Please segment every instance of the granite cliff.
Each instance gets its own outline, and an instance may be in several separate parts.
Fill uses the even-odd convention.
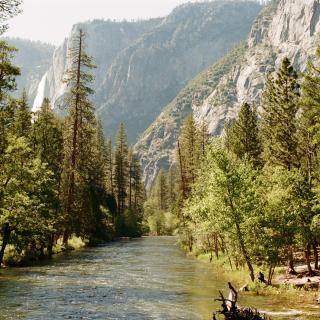
[[[197,121],[205,120],[209,125],[210,132],[215,135],[221,134],[225,121],[236,117],[241,105],[245,101],[258,103],[265,83],[267,73],[274,71],[285,56],[289,57],[298,71],[303,71],[309,58],[314,55],[318,42],[318,36],[320,29],[320,3],[315,0],[275,0],[269,2],[254,22],[246,42],[235,49],[216,64],[210,67],[192,80],[164,110],[152,125],[146,130],[135,147],[141,159],[144,169],[144,177],[149,187],[161,166],[167,167],[175,160],[174,154],[175,144],[180,131],[182,121],[186,115],[192,112]]]

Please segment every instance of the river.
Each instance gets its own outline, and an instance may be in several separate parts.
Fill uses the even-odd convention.
[[[132,320],[157,319],[172,320],[183,319],[190,320],[211,319],[213,311],[220,306],[214,301],[219,289],[226,291],[226,281],[219,270],[213,270],[212,266],[189,257],[175,245],[175,239],[170,237],[154,237],[113,243],[95,248],[86,249],[55,258],[49,263],[33,267],[2,270],[0,274],[0,319],[28,319],[32,320],[75,319],[125,319]],[[271,318],[276,320],[299,319],[320,319],[320,309],[317,305],[311,306],[292,306],[285,298],[277,297],[246,296],[241,299],[241,305],[252,306],[270,312],[275,312]]]

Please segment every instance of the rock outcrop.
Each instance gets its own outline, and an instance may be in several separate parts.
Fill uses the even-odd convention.
[[[313,58],[318,42],[318,34],[320,30],[320,3],[315,0],[273,0],[265,7],[255,21],[245,45],[236,48],[233,52],[189,83],[182,91],[165,109],[158,118],[141,137],[135,148],[143,163],[145,179],[149,187],[160,166],[167,166],[174,161],[174,150],[177,137],[180,131],[182,121],[186,114],[193,112],[194,116],[197,121],[205,120],[208,124],[212,134],[217,135],[221,134],[225,121],[236,117],[242,103],[246,101],[259,103],[260,98],[265,82],[267,73],[274,71],[285,56],[289,57],[298,71],[303,71],[309,58]]]

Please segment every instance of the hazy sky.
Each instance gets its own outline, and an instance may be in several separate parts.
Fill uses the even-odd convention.
[[[49,42],[59,44],[68,34],[73,24],[77,22],[95,19],[107,18],[119,20],[124,19],[135,19],[164,16],[168,14],[173,8],[180,4],[191,1],[185,0],[25,0],[22,7],[23,13],[9,21],[10,29],[4,36],[13,36]]]

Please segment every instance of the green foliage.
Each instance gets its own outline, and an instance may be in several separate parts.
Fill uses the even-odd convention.
[[[182,129],[182,137],[185,136],[186,143],[178,143],[179,152],[177,162],[183,160],[182,153],[186,152],[189,163],[186,167],[192,167],[195,180],[188,184],[189,190],[177,197],[176,213],[179,218],[179,236],[183,246],[198,253],[209,255],[210,260],[221,255],[227,258],[231,268],[246,265],[249,270],[251,279],[255,279],[253,263],[269,270],[268,283],[271,283],[275,266],[288,262],[288,272],[294,272],[294,252],[303,253],[308,269],[309,275],[313,274],[311,264],[311,247],[317,260],[317,248],[319,241],[319,150],[319,105],[317,89],[319,85],[319,69],[311,62],[304,77],[301,93],[297,76],[288,59],[284,59],[276,74],[268,76],[267,83],[263,94],[261,120],[257,118],[256,110],[246,103],[242,106],[237,119],[226,127],[224,139],[214,139],[205,153],[207,158],[196,157],[192,163],[192,153],[197,147],[192,146],[191,136],[196,137],[198,131],[192,131],[192,119],[188,120],[188,130]],[[154,219],[153,225],[161,228],[161,219]],[[180,177],[190,181],[187,174],[180,170]],[[184,140],[180,137],[179,142]]]
[[[15,77],[20,75],[20,69],[16,66],[11,63],[13,56],[17,49],[13,47],[8,45],[5,41],[1,40],[0,43],[0,101],[2,102],[6,98],[8,93],[16,89],[16,81]]]
[[[114,179],[115,193],[117,201],[118,209],[116,214],[121,215],[125,212],[125,203],[127,195],[127,190],[126,185],[127,187],[128,171],[128,153],[127,138],[124,126],[121,122],[117,135],[116,144],[114,158]]]
[[[297,75],[290,62],[286,57],[282,63],[275,77],[269,75],[263,97],[262,127],[262,131],[264,146],[264,157],[269,163],[283,166],[289,170],[297,165],[298,159],[297,122],[297,116],[299,99],[300,95],[299,90],[299,85],[297,79]]]
[[[153,235],[174,235],[178,227],[179,222],[175,214],[171,212],[162,211],[159,209],[157,201],[153,198],[149,198],[144,205],[144,215],[145,233]]]
[[[261,164],[261,159],[262,147],[259,135],[258,120],[256,108],[252,107],[248,104],[244,103],[241,108],[238,117],[235,122],[225,128],[225,139],[226,147],[233,152],[240,158],[248,157],[255,167],[259,167]]]

